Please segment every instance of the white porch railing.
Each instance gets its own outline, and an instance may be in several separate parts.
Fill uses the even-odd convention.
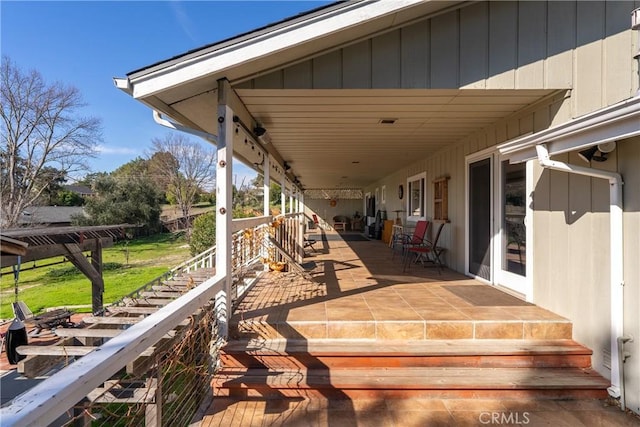
[[[0,409],[0,419],[3,426],[45,426],[50,424],[112,378],[117,373],[168,334],[201,308],[215,306],[221,316],[229,318],[232,310],[225,307],[225,292],[223,288],[226,278],[222,273],[218,273],[204,282],[117,335],[84,356],[70,364],[15,399],[7,406]],[[229,249],[233,252],[234,300],[241,298],[248,288],[242,279],[244,271],[268,256],[267,233],[275,231],[267,227],[274,224],[270,216],[233,221],[233,237]],[[276,223],[275,238],[294,258],[301,246],[300,214],[283,215]],[[172,276],[187,273],[198,269],[215,267],[215,248],[211,248],[174,268],[168,274]],[[212,341],[221,342],[225,337],[213,336]]]

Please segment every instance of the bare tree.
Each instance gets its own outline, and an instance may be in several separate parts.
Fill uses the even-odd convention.
[[[88,169],[86,161],[95,155],[95,147],[101,140],[101,121],[96,118],[79,116],[76,111],[85,106],[77,88],[56,83],[47,85],[38,71],[22,72],[8,57],[3,56],[0,68],[0,97],[1,113],[0,132],[1,136],[0,161],[1,225],[6,228],[16,226],[23,210],[34,204],[47,188],[51,182],[77,172]],[[51,176],[51,171],[55,171],[59,176]]]
[[[193,142],[181,134],[171,133],[162,138],[154,138],[152,142],[154,151],[150,159],[149,169],[152,176],[161,176],[166,180],[168,196],[174,199],[181,213],[184,227],[188,229],[191,225],[189,220],[192,206],[196,202],[200,192],[205,188],[213,185],[215,181],[216,167],[216,151],[212,149],[205,149],[202,145]]]

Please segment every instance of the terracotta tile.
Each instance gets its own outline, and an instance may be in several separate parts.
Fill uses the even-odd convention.
[[[403,309],[391,308],[382,309],[378,308],[371,308],[372,314],[376,321],[395,320],[423,320],[421,316],[412,309],[410,308]]]
[[[458,310],[463,313],[467,315],[470,319],[475,320],[518,320],[519,318],[512,314],[502,308],[492,307],[459,307]]]
[[[347,338],[376,339],[376,327],[374,322],[355,322],[351,321],[349,322],[329,322],[327,326],[327,334],[328,338]]]
[[[298,309],[294,309],[289,312],[286,318],[287,321],[304,321],[302,320],[311,321],[326,321],[327,315],[325,308],[319,309],[315,309],[302,308]]]
[[[469,317],[456,309],[449,307],[450,308],[434,309],[415,309],[418,314],[425,320],[470,320]]]
[[[572,339],[572,324],[568,322],[524,322],[524,339]]]
[[[315,338],[327,338],[327,322],[290,322],[287,324],[278,324],[278,333],[285,338],[300,338],[304,339]]]
[[[426,322],[426,339],[469,339],[473,338],[473,324],[470,322],[448,322],[445,321],[441,322]]]
[[[421,340],[425,338],[425,325],[423,321],[417,322],[406,321],[404,322],[376,322],[376,339],[382,339]]]
[[[350,309],[344,308],[339,309],[331,308],[327,308],[327,319],[330,321],[351,320],[360,321],[374,320],[374,316],[366,305],[365,307],[355,307]]]
[[[479,339],[519,339],[523,338],[523,324],[520,322],[475,322],[475,333],[474,338]]]
[[[524,320],[568,320],[561,316],[556,314],[552,312],[541,308],[537,306],[522,306],[520,307],[502,307],[501,309],[519,319]]]

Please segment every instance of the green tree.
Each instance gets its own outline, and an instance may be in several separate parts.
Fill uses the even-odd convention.
[[[148,160],[138,157],[122,165],[113,171],[111,175],[116,178],[136,178],[146,176],[148,175]]]
[[[216,217],[215,212],[209,212],[199,216],[194,220],[192,233],[190,243],[190,250],[192,256],[202,252],[215,245],[216,239]]]
[[[23,211],[41,199],[50,181],[87,169],[86,160],[95,155],[97,146],[101,139],[101,124],[99,119],[79,116],[79,110],[85,106],[77,88],[57,83],[49,85],[37,71],[23,72],[8,57],[3,56],[0,67],[0,185],[2,225],[7,228],[16,226]],[[49,176],[45,176],[50,172],[56,172]]]
[[[53,199],[53,205],[66,206],[82,206],[85,201],[83,197],[76,193],[72,191],[62,189],[58,191]]]
[[[216,170],[215,166],[216,158],[216,152],[191,141],[182,134],[171,133],[162,138],[156,138],[152,140],[153,148],[153,160],[154,176],[164,176],[167,180],[167,200],[174,200],[181,212],[184,228],[189,230],[190,226],[189,220],[192,206],[198,201],[198,195],[202,192],[202,188],[209,186],[214,183]]]
[[[37,187],[43,188],[41,199],[39,204],[44,205],[56,205],[56,194],[63,189],[62,185],[66,180],[66,172],[58,170],[52,167],[44,167],[39,175],[37,179]]]
[[[86,174],[82,179],[77,181],[78,186],[79,185],[83,185],[93,189],[94,187],[94,183],[101,178],[109,176],[109,174],[105,172],[94,172],[92,173]]]
[[[111,176],[100,177],[94,183],[93,189],[95,193],[94,197],[90,198],[85,205],[85,212],[90,216],[86,218],[75,218],[75,224],[82,225],[132,224],[145,226],[148,231],[153,232],[160,231],[160,197],[150,179],[142,176],[138,179],[129,179],[126,175],[119,178]]]

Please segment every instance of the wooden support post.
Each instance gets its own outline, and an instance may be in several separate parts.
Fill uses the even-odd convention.
[[[298,261],[301,265],[304,261],[304,254],[305,256],[304,247],[304,235],[306,224],[306,217],[304,214],[304,195],[302,191],[300,191],[299,196],[299,205],[298,210],[299,214],[297,218],[298,220],[298,229],[297,250]]]
[[[87,277],[91,280],[92,286],[92,310],[94,314],[102,310],[103,306],[102,296],[104,288],[104,283],[101,271],[101,254],[99,258],[100,265],[98,270],[85,258],[80,247],[76,244],[64,244],[66,252],[65,257]],[[96,251],[92,251],[92,264],[93,262],[93,253]]]
[[[264,181],[263,186],[263,215],[267,216],[271,215],[270,208],[270,160],[268,154],[265,154],[264,158],[263,169],[264,173],[263,174]]]
[[[231,315],[232,262],[231,258],[232,250],[232,174],[233,152],[233,134],[234,130],[233,117],[233,111],[230,105],[233,95],[232,89],[228,80],[222,78],[218,83],[218,102],[217,115],[218,137],[217,153],[216,196],[216,269],[217,273],[226,276],[222,292],[216,296],[216,306],[221,336],[228,337],[228,321]]]
[[[96,238],[96,246],[91,252],[91,264],[100,277],[99,281],[92,281],[92,308],[94,314],[102,311],[103,307],[104,282],[102,274],[103,263],[102,260],[102,245],[100,240]]]
[[[161,371],[159,368],[157,376],[151,383],[155,382],[155,390],[154,394],[153,403],[147,403],[145,410],[145,427],[162,427],[162,390]]]

